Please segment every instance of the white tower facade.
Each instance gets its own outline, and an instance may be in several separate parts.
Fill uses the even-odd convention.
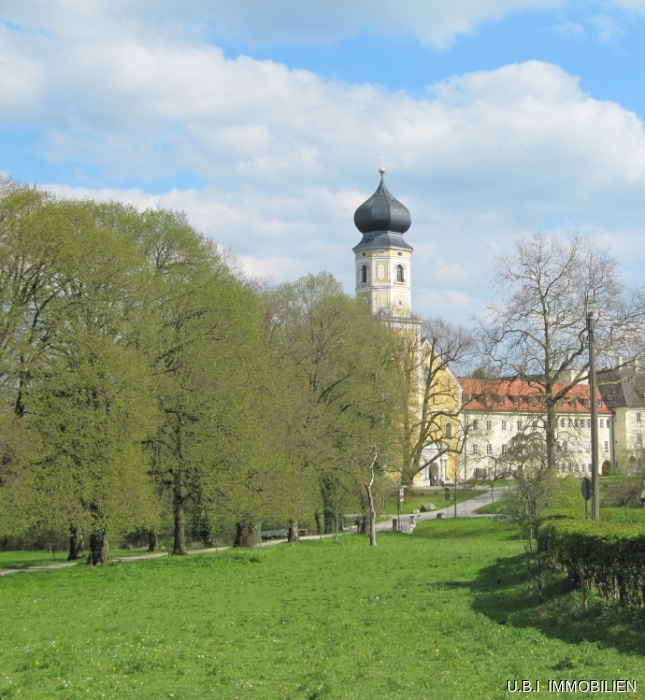
[[[408,209],[390,194],[384,182],[384,168],[380,168],[381,181],[376,192],[355,211],[354,223],[363,235],[361,242],[353,248],[355,255],[356,296],[365,299],[374,313],[381,313],[406,318],[411,315],[411,255],[414,249],[402,238],[411,225],[411,218]]]

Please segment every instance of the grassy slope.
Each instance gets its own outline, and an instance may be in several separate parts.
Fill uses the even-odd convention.
[[[455,501],[453,488],[450,492],[451,500],[446,502],[443,489],[441,490],[429,490],[425,492],[418,490],[414,490],[411,494],[407,494],[401,509],[402,514],[410,514],[416,509],[420,510],[422,505],[429,502],[434,503],[437,509],[442,509],[454,505]],[[481,490],[466,488],[461,488],[457,490],[457,504],[470,499],[482,494]],[[396,495],[389,497],[387,504],[387,511],[390,516],[396,516],[398,504]]]
[[[563,594],[556,581],[549,592],[551,603],[538,610],[523,584],[521,546],[511,531],[486,519],[423,522],[412,537],[391,533],[380,535],[378,549],[368,548],[365,538],[358,536],[265,548],[251,552],[229,551],[219,555],[120,564],[101,570],[82,566],[61,571],[13,575],[0,579],[0,698],[63,699],[93,698],[198,700],[246,698],[336,698],[382,700],[390,698],[506,698],[505,679],[540,678],[544,686],[549,678],[632,678],[645,685],[643,614],[636,610],[623,614],[610,607],[593,607],[585,616],[579,613],[574,594]]]

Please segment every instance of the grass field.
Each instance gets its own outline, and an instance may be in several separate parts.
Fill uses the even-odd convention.
[[[422,522],[412,537],[395,533],[379,534],[378,548],[369,548],[364,537],[353,535],[318,541],[202,556],[122,563],[102,569],[83,566],[57,571],[12,575],[0,579],[0,698],[58,699],[115,698],[127,700],[281,698],[315,699],[332,698],[383,700],[391,698],[507,698],[506,680],[540,679],[543,693],[549,679],[633,679],[645,686],[644,613],[594,602],[586,613],[581,613],[578,598],[555,579],[547,588],[548,603],[539,609],[524,582],[522,548],[513,530],[484,518]]]
[[[420,510],[422,505],[429,502],[434,503],[437,509],[442,509],[455,504],[455,496],[453,488],[450,492],[451,500],[446,502],[443,489],[425,491],[416,489],[406,493],[405,499],[402,505],[401,512],[404,514],[410,514],[416,509]],[[460,488],[457,491],[456,503],[460,503],[473,498],[481,494],[481,490],[469,488]],[[391,495],[386,504],[386,508],[380,508],[391,516],[396,516],[398,504],[396,495]]]

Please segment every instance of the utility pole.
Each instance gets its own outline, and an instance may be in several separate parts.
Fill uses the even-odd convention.
[[[591,452],[592,486],[592,519],[596,521],[600,521],[599,502],[599,482],[598,459],[598,435],[596,385],[595,352],[595,321],[593,311],[588,311],[587,316],[587,326],[589,345],[589,380],[591,399]]]

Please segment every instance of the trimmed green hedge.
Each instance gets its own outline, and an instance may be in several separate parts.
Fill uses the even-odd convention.
[[[645,525],[645,508],[630,508],[616,507],[614,508],[602,508],[600,512],[601,522],[613,523],[640,524]],[[585,521],[583,505],[580,509],[550,509],[546,511],[544,520],[548,521],[555,520],[564,518]],[[591,506],[588,511],[591,513]]]
[[[609,517],[600,522],[570,519],[565,513],[554,513],[540,529],[538,535],[538,549],[546,565],[556,570],[564,571],[572,582],[580,584],[582,575],[587,587],[594,586],[602,596],[617,599],[624,603],[645,605],[645,531],[641,524],[609,522]]]

